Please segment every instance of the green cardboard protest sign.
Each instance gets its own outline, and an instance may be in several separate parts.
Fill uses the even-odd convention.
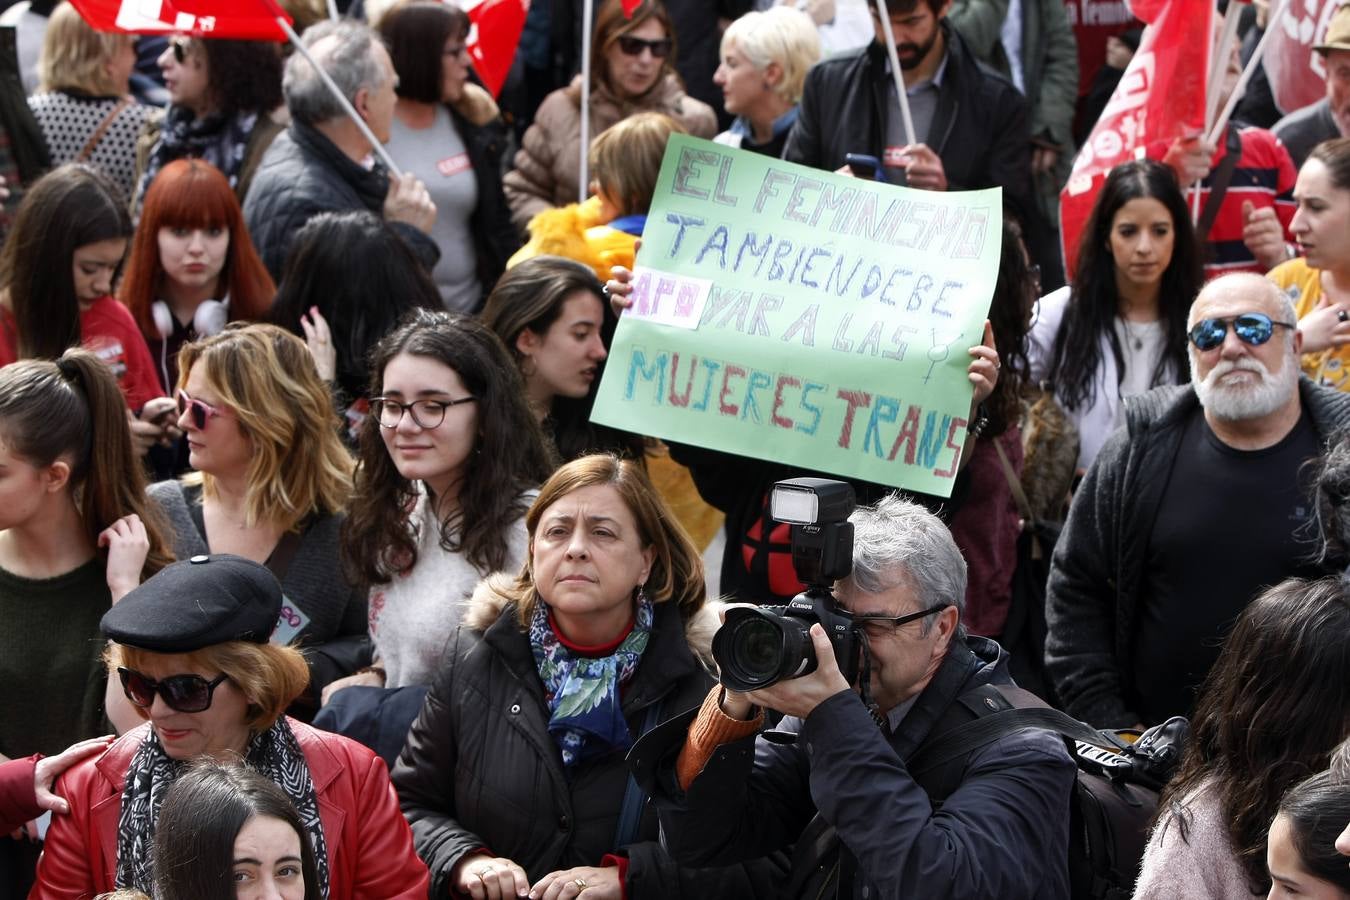
[[[997,276],[1001,242],[1001,190],[936,193],[839,176],[678,134],[668,143],[635,269],[633,305],[620,319],[593,412],[594,420],[629,431],[941,496],[950,496],[971,406],[968,348],[979,344]]]

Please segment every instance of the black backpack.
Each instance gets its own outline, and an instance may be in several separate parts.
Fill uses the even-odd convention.
[[[1178,716],[1144,732],[1132,743],[1113,732],[1096,729],[1046,705],[1039,697],[1012,685],[984,685],[963,693],[907,763],[908,772],[938,805],[960,785],[970,754],[1009,734],[1026,729],[1043,729],[1061,735],[1078,767],[1077,780],[1070,802],[1069,881],[1072,900],[1127,900],[1131,897],[1160,791],[1176,769],[1190,730],[1186,719]]]

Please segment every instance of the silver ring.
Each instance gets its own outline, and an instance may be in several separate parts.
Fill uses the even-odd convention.
[[[1350,320],[1350,313],[1343,309],[1338,311],[1337,316],[1338,321],[1343,322]]]

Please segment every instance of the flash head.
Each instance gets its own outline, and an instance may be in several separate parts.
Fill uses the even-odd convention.
[[[771,515],[774,520],[795,525],[822,525],[846,521],[857,505],[852,485],[844,482],[814,477],[800,477],[776,482],[771,495]]]

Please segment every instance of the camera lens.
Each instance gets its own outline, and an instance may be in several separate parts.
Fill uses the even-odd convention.
[[[734,665],[740,677],[751,682],[765,681],[774,677],[782,664],[783,632],[775,623],[765,618],[753,617],[738,623],[732,635],[731,646]]]

